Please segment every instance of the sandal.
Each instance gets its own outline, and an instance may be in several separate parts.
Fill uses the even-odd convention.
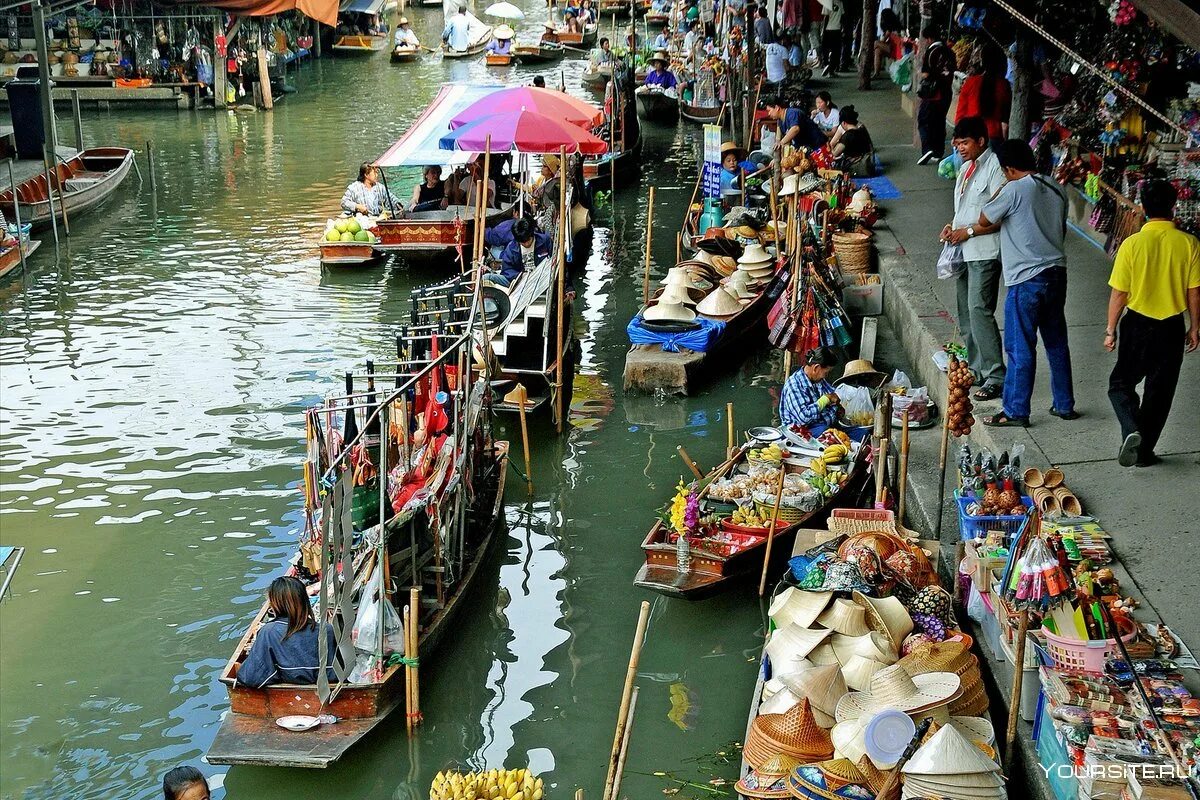
[[[1028,428],[1030,424],[1028,418],[1014,417],[1010,417],[1004,412],[983,419],[984,425],[991,427],[1017,427]]]
[[[973,399],[981,402],[994,400],[1000,397],[1003,391],[1002,386],[993,383],[984,385],[973,394]]]
[[[1068,412],[1060,412],[1053,406],[1049,408],[1048,413],[1061,419],[1068,421],[1079,419],[1082,415],[1073,410]]]

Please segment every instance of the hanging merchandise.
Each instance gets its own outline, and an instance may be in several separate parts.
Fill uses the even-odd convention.
[[[21,39],[19,29],[18,16],[14,13],[10,13],[7,18],[8,26],[8,49],[11,51],[17,51],[21,50]]]

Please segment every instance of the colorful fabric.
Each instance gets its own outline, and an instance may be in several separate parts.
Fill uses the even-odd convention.
[[[685,331],[672,333],[648,330],[643,325],[643,320],[640,314],[633,318],[627,326],[627,334],[633,345],[660,345],[662,351],[675,353],[685,349],[695,352],[706,352],[714,346],[724,329],[726,323],[698,316],[695,321],[698,327]]]

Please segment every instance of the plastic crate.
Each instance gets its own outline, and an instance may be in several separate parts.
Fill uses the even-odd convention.
[[[985,538],[988,531],[1003,530],[1009,538],[1016,534],[1025,520],[1025,516],[989,516],[985,515],[973,516],[967,514],[966,509],[976,499],[971,497],[956,497],[959,516],[961,537],[964,542],[977,538]],[[1023,495],[1020,502],[1027,507],[1031,507],[1033,503],[1032,498]]]

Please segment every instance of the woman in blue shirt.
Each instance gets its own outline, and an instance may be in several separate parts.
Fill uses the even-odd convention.
[[[742,163],[746,153],[732,141],[722,143],[721,149],[722,167],[720,177],[720,187],[721,193],[740,191],[744,172]]]
[[[295,577],[285,576],[274,579],[268,590],[268,600],[272,617],[262,624],[256,634],[248,655],[235,674],[236,682],[255,688],[262,688],[275,684],[315,684],[319,673],[319,642],[320,628],[314,618],[311,605],[304,584]],[[337,653],[337,647],[332,626],[326,626],[327,652],[331,658]],[[329,681],[334,683],[338,680],[331,665],[326,671]]]

